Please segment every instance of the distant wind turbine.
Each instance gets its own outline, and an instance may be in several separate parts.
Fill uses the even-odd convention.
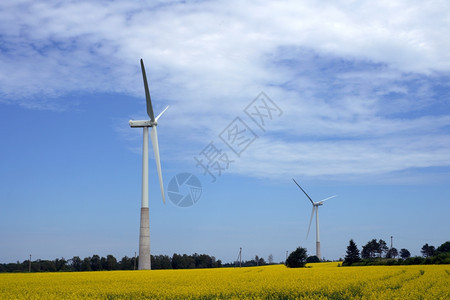
[[[141,208],[140,225],[139,248],[139,259],[138,270],[151,270],[150,247],[149,214],[148,185],[148,128],[152,127],[150,134],[153,147],[156,164],[159,180],[162,198],[165,204],[165,199],[162,174],[159,151],[157,132],[156,128],[158,120],[161,116],[168,108],[167,106],[155,119],[154,115],[144,65],[142,58],[140,61],[144,84],[146,99],[147,113],[151,120],[130,120],[129,124],[131,128],[143,127],[143,150],[142,173],[142,189]]]
[[[308,198],[311,202],[313,206],[307,234],[307,238],[308,238],[312,221],[313,220],[314,212],[315,210],[316,216],[316,255],[321,261],[320,241],[319,226],[319,222],[318,207],[322,205],[324,201],[328,200],[337,196],[338,195],[336,195],[329,197],[317,202],[314,202],[309,196],[295,180],[294,178],[293,180],[296,184],[303,192]]]

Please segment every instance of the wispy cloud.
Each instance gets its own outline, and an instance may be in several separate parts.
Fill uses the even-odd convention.
[[[173,104],[167,125],[172,135],[185,141],[193,149],[215,137],[260,91],[265,91],[286,113],[251,150],[252,158],[239,163],[235,170],[240,173],[265,176],[295,173],[299,166],[311,165],[303,174],[311,176],[350,174],[377,174],[418,167],[449,166],[450,162],[448,81],[450,77],[449,4],[445,1],[437,1],[431,5],[418,1],[376,1],[325,1],[321,2],[295,1],[224,1],[156,2],[152,4],[124,1],[47,1],[42,3],[24,0],[0,3],[0,101],[37,109],[60,109],[71,105],[64,101],[66,94],[82,92],[108,92],[126,94],[143,98],[138,59],[143,57],[147,65],[153,95],[158,111],[165,102]],[[186,128],[195,133],[195,144],[189,142],[179,128]]]

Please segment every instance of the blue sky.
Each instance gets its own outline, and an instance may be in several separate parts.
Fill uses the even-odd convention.
[[[408,249],[416,256],[425,242],[437,246],[449,239],[450,161],[450,76],[449,5],[445,0],[426,5],[420,1],[325,1],[318,2],[302,1],[172,1],[48,1],[41,3],[22,1],[2,1],[0,8],[0,262],[23,261],[31,254],[40,259],[111,254],[117,257],[133,256],[138,247],[141,170],[142,131],[128,126],[129,119],[146,119],[144,92],[138,59],[145,61],[155,113],[170,105],[157,126],[165,186],[177,173],[190,172],[200,179],[203,189],[200,201],[186,209],[162,202],[154,162],[150,153],[150,213],[152,254],[207,253],[225,261],[234,261],[241,246],[244,259],[272,254],[276,262],[283,260],[286,252],[302,246],[315,253],[314,229],[305,240],[311,209],[310,203],[292,181],[294,177],[316,202],[334,194],[340,195],[320,207],[322,255],[330,259],[343,258],[349,239],[354,238],[359,248],[372,238],[388,240],[394,235],[394,247]],[[211,142],[233,161],[213,182],[194,161]],[[238,157],[219,137],[237,117],[249,127],[256,138]],[[245,112],[262,91],[280,109],[260,128]]]

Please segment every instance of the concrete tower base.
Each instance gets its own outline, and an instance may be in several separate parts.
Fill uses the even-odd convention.
[[[320,245],[320,241],[319,241],[317,242],[316,243],[316,256],[320,259],[318,260],[322,260],[321,256]]]
[[[149,219],[149,208],[142,207],[141,210],[140,225],[139,248],[139,259],[138,270],[151,270],[150,246],[150,242]]]

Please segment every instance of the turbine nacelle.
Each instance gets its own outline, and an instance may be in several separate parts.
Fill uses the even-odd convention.
[[[150,120],[130,120],[129,123],[130,127],[134,128],[145,127],[156,127],[158,123],[158,119],[162,116],[169,107],[168,105],[155,119],[154,117],[154,121]],[[151,107],[151,102],[149,104]]]
[[[130,120],[129,123],[130,127],[134,128],[141,127],[152,127],[157,125],[157,122],[153,122],[150,120]]]

